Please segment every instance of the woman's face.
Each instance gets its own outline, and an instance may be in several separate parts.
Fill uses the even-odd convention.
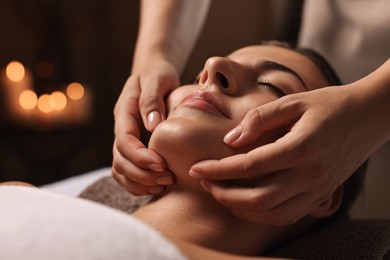
[[[193,162],[205,159],[218,159],[234,154],[249,151],[253,146],[240,149],[231,149],[222,141],[225,134],[241,122],[248,111],[286,95],[315,89],[327,85],[327,81],[314,63],[308,58],[303,55],[288,49],[274,46],[252,46],[237,50],[225,58],[214,57],[207,60],[196,84],[183,86],[172,92],[167,99],[168,118],[156,128],[151,138],[150,147],[160,153],[164,158],[173,153],[182,157],[187,156],[192,157]],[[284,133],[284,128],[266,133],[255,145],[256,146],[274,141]]]

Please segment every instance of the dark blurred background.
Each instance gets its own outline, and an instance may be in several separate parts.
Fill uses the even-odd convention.
[[[0,153],[0,181],[17,180],[40,185],[111,165],[113,136],[113,108],[125,81],[129,75],[135,41],[137,36],[139,13],[139,1],[131,0],[98,1],[86,0],[81,1],[69,0],[0,0]],[[191,82],[202,67],[206,58],[217,55],[225,55],[242,46],[259,43],[263,39],[278,39],[294,42],[299,28],[301,1],[269,0],[214,0],[212,4],[206,25],[187,67],[182,76],[182,83]],[[67,106],[57,109],[49,101],[47,110],[38,106],[23,108],[19,96],[25,90],[33,91],[38,98],[60,91],[67,99]],[[11,82],[5,71],[11,61],[17,61],[24,66],[26,72],[23,80],[19,82]],[[82,85],[86,94],[80,100],[71,100],[66,92],[68,84],[76,82]]]
[[[12,61],[20,61],[32,74],[32,88],[38,96],[64,90],[67,84],[78,81],[85,89],[85,96],[67,113],[54,111],[42,112],[37,108],[27,111],[24,116],[13,108],[9,87],[4,80],[0,81],[1,109],[0,134],[0,181],[13,180],[20,180],[39,185],[82,173],[112,164],[111,150],[113,139],[113,118],[112,110],[124,82],[129,74],[138,24],[139,2],[120,0],[113,1],[33,0],[0,0],[0,69],[4,78],[4,68]],[[68,106],[73,104],[68,101]]]

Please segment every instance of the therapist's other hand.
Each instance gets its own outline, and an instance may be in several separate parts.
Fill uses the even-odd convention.
[[[160,122],[165,119],[165,110],[164,97],[171,91],[179,86],[179,77],[176,71],[167,61],[156,62],[137,73],[130,76],[126,83],[114,109],[115,123],[115,140],[113,148],[113,153],[112,176],[121,186],[134,195],[154,195],[163,193],[166,185],[174,184],[174,175],[166,169],[166,165],[163,159],[156,153],[151,150],[147,149],[140,139],[145,127],[148,131],[152,132]]]
[[[219,160],[209,160],[200,162],[192,166],[190,175],[200,180],[203,187],[212,194],[216,200],[231,210],[234,214],[243,219],[251,221],[275,225],[282,225],[294,223],[309,213],[324,201],[362,164],[375,149],[381,145],[375,138],[375,131],[369,123],[372,115],[366,105],[361,102],[362,98],[354,96],[352,88],[343,86],[327,88],[286,96],[249,112],[237,128],[226,135],[224,141],[232,147],[238,147],[243,146],[258,138],[264,131],[284,127],[288,133],[275,142],[257,148],[246,154],[237,155]],[[239,185],[233,181],[225,181],[235,179],[251,179],[251,186]]]

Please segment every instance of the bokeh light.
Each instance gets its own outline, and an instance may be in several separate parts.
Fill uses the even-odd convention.
[[[38,108],[41,112],[48,113],[52,112],[53,110],[53,108],[50,103],[51,103],[51,95],[47,94],[43,94],[38,98],[38,102],[37,104]]]
[[[78,100],[82,98],[83,97],[85,92],[84,87],[79,83],[75,82],[70,84],[69,84],[66,91],[67,91],[67,93],[68,97],[74,100]]]
[[[26,110],[30,110],[34,109],[37,105],[37,96],[35,92],[31,90],[25,90],[20,94],[19,99],[19,103],[22,108]]]
[[[9,63],[6,68],[6,75],[8,79],[14,82],[18,82],[22,80],[24,78],[25,74],[25,69],[23,65],[19,62],[17,61],[13,61]]]
[[[49,103],[53,110],[58,111],[64,110],[67,104],[67,99],[64,93],[63,93],[59,91],[55,91],[50,95],[50,99]]]

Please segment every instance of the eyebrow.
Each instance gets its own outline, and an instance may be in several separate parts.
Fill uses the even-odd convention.
[[[306,84],[305,83],[298,73],[293,70],[292,69],[285,66],[276,62],[265,60],[267,61],[263,61],[258,65],[258,69],[261,70],[275,70],[279,71],[286,72],[292,75],[300,81],[306,90],[307,90]]]

